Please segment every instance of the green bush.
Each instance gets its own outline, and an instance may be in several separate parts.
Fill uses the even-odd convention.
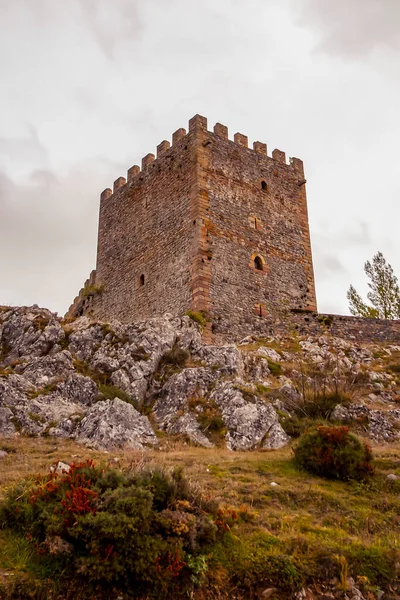
[[[162,361],[164,365],[170,365],[174,367],[183,367],[185,363],[189,356],[189,353],[178,346],[174,344],[173,348],[164,354]]]
[[[303,435],[294,449],[294,461],[298,467],[324,477],[343,480],[354,479],[362,479],[373,473],[371,448],[364,444],[344,426],[324,426],[320,425],[314,430]]]
[[[117,589],[124,593],[135,589],[135,597],[168,598],[175,594],[185,594],[207,569],[208,555],[213,546],[220,539],[221,517],[217,506],[192,495],[187,482],[179,471],[168,474],[160,470],[125,473],[95,466],[92,461],[71,465],[70,470],[59,476],[54,474],[38,479],[35,484],[27,482],[13,489],[0,507],[0,526],[22,535],[30,541],[40,557],[58,577],[78,582],[90,581],[92,586],[99,586],[103,591]]]
[[[98,384],[99,393],[102,400],[109,400],[107,399],[113,400],[114,398],[118,398],[132,405],[137,409],[138,407],[137,402],[129,394],[122,390],[118,386],[112,385],[102,384]]]
[[[207,322],[207,317],[204,311],[197,311],[189,310],[186,312],[186,316],[190,317],[191,319],[199,325],[201,329],[205,329]]]
[[[268,366],[270,371],[272,375],[276,376],[280,376],[282,373],[282,368],[280,364],[271,360],[272,359],[267,358]]]
[[[295,407],[296,416],[312,419],[316,419],[320,418],[325,419],[329,419],[335,407],[339,404],[346,406],[351,402],[351,398],[347,395],[338,391],[317,391],[310,396],[306,396],[304,400]]]
[[[280,423],[285,432],[288,435],[293,438],[297,438],[304,434],[308,430],[313,427],[315,427],[315,421],[312,419],[306,417],[302,417],[282,415],[280,418]]]

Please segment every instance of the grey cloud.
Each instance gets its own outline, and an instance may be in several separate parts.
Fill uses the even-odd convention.
[[[351,230],[348,230],[343,236],[347,243],[348,242],[363,245],[367,245],[372,243],[372,238],[368,224],[364,222],[354,223],[353,221]]]
[[[139,38],[142,28],[142,24],[139,13],[139,4],[138,0],[115,0],[111,3],[106,0],[79,0],[86,22],[104,55],[110,60],[114,60],[115,56],[115,49],[119,41],[129,39],[132,41]]]
[[[345,271],[345,269],[343,265],[339,259],[335,256],[330,255],[326,255],[326,256],[323,255],[319,257],[319,259],[322,264],[324,269],[331,271],[338,272]]]
[[[43,164],[47,162],[48,158],[47,150],[40,141],[36,130],[33,126],[29,125],[28,126],[29,135],[22,137],[0,137],[0,158],[10,160],[16,163],[31,162]]]
[[[299,22],[302,26],[311,27],[320,35],[320,40],[317,45],[317,49],[328,53],[344,55],[364,56],[378,49],[400,50],[400,0],[300,0],[295,0],[292,7],[300,12]]]
[[[102,160],[83,161],[65,173],[54,173],[50,171],[34,171],[26,182],[15,182],[7,174],[0,172],[0,254],[3,258],[1,267],[0,290],[0,303],[30,304],[39,303],[55,310],[65,311],[95,264],[99,194],[102,188],[110,184],[116,173],[121,172],[121,166]]]

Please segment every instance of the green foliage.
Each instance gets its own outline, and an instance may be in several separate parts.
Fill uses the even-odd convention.
[[[61,380],[60,379],[56,381],[51,383],[50,383],[43,387],[38,390],[27,391],[26,394],[28,398],[33,399],[39,396],[40,395],[47,395],[51,393],[57,389],[57,387]]]
[[[256,384],[256,388],[258,393],[261,395],[267,394],[267,393],[271,392],[271,388],[272,389],[270,386],[266,386],[262,384]]]
[[[272,359],[267,358],[268,366],[270,370],[272,375],[276,376],[280,376],[282,373],[282,368],[280,364],[271,360]]]
[[[104,286],[102,285],[98,286],[94,285],[89,285],[84,288],[82,292],[82,296],[86,298],[91,297],[98,295],[101,295],[104,291]]]
[[[368,260],[364,266],[364,270],[369,280],[368,285],[370,289],[367,295],[370,305],[364,302],[353,286],[351,284],[347,294],[350,311],[353,315],[372,318],[396,319],[400,318],[400,290],[397,279],[390,264],[385,262],[386,260],[380,251],[373,258],[372,263]]]
[[[284,415],[280,417],[280,423],[285,432],[288,435],[293,438],[297,438],[304,434],[307,431],[315,426],[315,420],[310,418],[305,417],[291,416]]]
[[[165,353],[162,359],[163,365],[170,365],[174,367],[180,367],[178,368],[184,367],[185,363],[189,356],[189,353],[181,348],[175,344],[172,349]]]
[[[228,567],[230,572],[230,583],[234,589],[250,593],[252,597],[259,597],[254,595],[257,589],[273,586],[286,591],[294,591],[300,587],[301,581],[301,576],[291,557],[274,547],[274,544],[268,545],[264,541],[255,539],[244,542],[231,540],[226,549],[221,549],[220,561]]]
[[[157,371],[154,376],[156,380],[163,381],[175,373],[178,373],[184,367],[186,362],[189,357],[189,352],[180,348],[178,344],[175,344],[171,349],[164,354],[159,363]]]
[[[333,322],[333,316],[331,315],[326,315],[320,314],[322,315],[318,315],[317,319],[321,325],[325,326],[328,330],[330,328]]]
[[[125,392],[117,386],[113,385],[102,384],[98,384],[98,388],[101,395],[101,400],[109,400],[107,399],[113,400],[114,398],[118,398],[132,405],[137,409],[137,405],[135,401],[129,394]]]
[[[190,317],[193,321],[200,325],[201,329],[205,329],[207,321],[208,320],[205,311],[197,311],[189,310],[186,312],[186,316]]]
[[[85,376],[92,378],[94,382],[98,385],[102,384],[105,385],[111,385],[110,376],[108,373],[101,372],[93,369],[84,361],[75,358],[73,361],[74,367],[77,372]]]
[[[367,445],[362,443],[355,435],[350,433],[347,427],[341,426],[324,426],[320,425],[314,430],[303,435],[294,449],[294,459],[296,466],[321,476],[329,478],[345,480],[352,479],[362,479],[373,473],[371,448]]]
[[[25,482],[11,490],[0,508],[0,526],[26,538],[48,568],[55,571],[62,578],[75,578],[101,586],[103,590],[117,589],[124,592],[134,589],[137,595],[152,598],[170,598],[174,593],[183,594],[201,580],[207,571],[207,558],[209,551],[221,536],[221,528],[227,527],[228,517],[212,504],[192,495],[187,482],[179,470],[168,474],[160,470],[125,473],[95,466],[92,461],[71,465],[70,470],[59,476],[55,474],[39,478],[35,483]]]
[[[340,391],[332,391],[320,389],[311,396],[306,395],[302,402],[296,405],[295,410],[296,415],[300,417],[305,417],[308,419],[329,419],[335,407],[339,404],[346,406],[351,402],[351,398]]]

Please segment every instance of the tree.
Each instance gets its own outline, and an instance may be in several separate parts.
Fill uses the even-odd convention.
[[[368,283],[370,290],[367,295],[370,305],[364,302],[353,286],[351,284],[347,294],[350,311],[353,315],[371,318],[400,319],[400,290],[397,279],[390,264],[386,262],[386,260],[380,251],[373,257],[372,262],[367,261],[364,266],[364,270],[370,281]]]

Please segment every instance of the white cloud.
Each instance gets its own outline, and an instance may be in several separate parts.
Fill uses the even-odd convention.
[[[303,159],[305,164],[319,309],[346,312],[346,291],[350,283],[361,289],[364,278],[361,265],[380,249],[399,274],[400,266],[398,226],[400,186],[397,173],[398,155],[400,84],[398,73],[399,0],[336,0],[268,0],[203,0],[114,0],[73,0],[64,4],[48,0],[0,0],[0,91],[5,116],[0,125],[1,216],[0,237],[1,254],[11,257],[2,263],[0,302],[23,304],[37,302],[63,312],[95,264],[98,194],[155,147],[197,112],[209,117],[210,128],[217,120],[229,126],[231,136],[238,131],[267,143],[270,153],[275,146]]]

